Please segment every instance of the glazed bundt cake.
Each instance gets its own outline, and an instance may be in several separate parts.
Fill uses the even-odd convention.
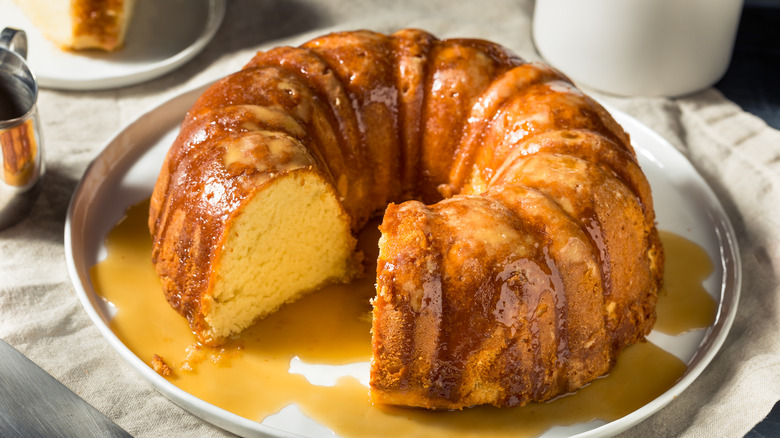
[[[169,303],[185,317],[201,342],[216,345],[288,302],[329,283],[348,281],[360,272],[360,255],[355,253],[355,235],[371,216],[383,212],[373,314],[370,395],[372,402],[431,408],[455,409],[480,404],[516,406],[570,392],[609,371],[621,349],[644,338],[654,325],[656,296],[662,279],[663,253],[657,231],[650,189],[625,132],[599,104],[576,89],[563,75],[546,65],[525,62],[494,43],[470,39],[440,40],[420,30],[402,30],[389,36],[367,31],[334,33],[297,47],[282,47],[259,53],[241,70],[212,85],[191,108],[168,155],[152,195],[149,224],[153,237],[153,259]]]

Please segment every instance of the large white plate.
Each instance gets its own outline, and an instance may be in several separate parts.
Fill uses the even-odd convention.
[[[113,88],[136,84],[158,77],[177,68],[197,55],[215,35],[224,17],[227,0],[167,0],[137,1],[135,12],[126,37],[126,44],[121,50],[111,53],[96,51],[69,52],[61,50],[48,40],[41,33],[11,0],[0,0],[0,27],[14,27],[24,29],[28,38],[28,61],[38,80],[41,87],[48,88],[78,90],[96,90]]]
[[[209,404],[176,387],[155,372],[127,348],[109,328],[110,310],[94,290],[88,271],[105,253],[103,243],[107,234],[123,215],[127,207],[143,200],[149,196],[165,155],[176,134],[185,113],[204,88],[200,88],[185,93],[146,113],[115,136],[87,170],[71,201],[65,227],[65,243],[68,268],[77,293],[86,311],[112,347],[163,394],[174,402],[207,421],[241,435],[262,433],[274,436],[288,436],[294,433],[309,435],[328,434],[327,430],[305,418],[296,410],[287,411],[270,422],[274,427],[248,420]],[[682,392],[705,368],[721,346],[734,319],[740,290],[740,261],[734,232],[727,216],[712,191],[687,160],[667,142],[634,119],[616,110],[610,111],[632,136],[641,164],[652,185],[659,228],[688,238],[704,248],[716,265],[714,273],[705,283],[706,289],[719,303],[716,321],[712,327],[673,337],[653,332],[649,339],[689,364],[687,371],[675,386],[637,411],[610,423],[595,422],[568,427],[557,427],[547,432],[544,437],[576,435],[582,437],[611,435],[631,427],[659,410]]]

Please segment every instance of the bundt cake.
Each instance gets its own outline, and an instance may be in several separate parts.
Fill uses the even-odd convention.
[[[185,317],[201,342],[215,346],[291,300],[331,282],[347,282],[361,271],[360,255],[355,253],[355,234],[374,215],[383,212],[373,316],[370,396],[372,402],[452,410],[478,404],[514,406],[567,394],[608,371],[623,348],[644,338],[654,324],[656,299],[663,272],[663,252],[655,225],[651,191],[626,134],[600,105],[574,87],[562,74],[543,64],[527,63],[496,44],[475,39],[439,39],[421,30],[402,30],[389,36],[367,31],[331,33],[296,47],[282,47],[259,53],[243,68],[210,86],[190,109],[164,164],[151,199],[149,224],[153,239],[153,259],[169,303]]]

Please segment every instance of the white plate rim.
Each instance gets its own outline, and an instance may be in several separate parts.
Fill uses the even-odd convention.
[[[219,29],[226,13],[227,0],[205,0],[207,14],[205,24],[197,38],[190,42],[186,47],[169,57],[158,61],[145,63],[142,68],[125,70],[118,68],[110,74],[82,79],[60,77],[55,74],[47,74],[48,70],[37,68],[34,60],[28,62],[36,77],[39,87],[58,90],[91,91],[105,90],[139,84],[161,76],[178,68],[199,54],[214,37]],[[25,18],[24,30],[28,35],[28,39],[34,33],[34,37],[42,41],[46,40],[36,28]],[[57,52],[64,57],[72,56],[77,57],[81,55],[76,54],[71,55],[65,52]]]
[[[173,122],[177,128],[184,113],[210,83],[183,92],[150,109],[113,136],[99,155],[90,163],[72,196],[67,213],[64,231],[66,263],[76,293],[87,314],[113,349],[161,393],[171,401],[204,420],[228,431],[241,435],[261,434],[278,437],[294,436],[298,435],[247,419],[210,404],[180,389],[159,375],[125,346],[108,326],[109,311],[92,288],[88,272],[90,266],[85,265],[83,238],[87,237],[88,215],[97,192],[107,189],[99,182],[116,170],[131,165],[132,160],[154,146],[144,141],[129,145],[126,136],[135,130],[153,131],[143,135],[147,138],[161,137],[164,133],[148,129],[149,124],[164,125],[170,130]],[[578,438],[614,435],[626,430],[653,415],[682,393],[706,368],[715,356],[725,340],[735,319],[741,288],[742,268],[735,231],[717,196],[689,161],[666,140],[630,115],[601,102],[633,138],[638,155],[648,152],[644,146],[635,144],[639,136],[643,142],[651,141],[683,170],[703,198],[718,244],[722,278],[717,291],[719,301],[715,323],[703,332],[701,344],[688,362],[688,370],[672,388],[639,409],[619,419],[575,433]],[[144,198],[125,200],[125,207]],[[95,187],[90,186],[92,180],[98,182]]]

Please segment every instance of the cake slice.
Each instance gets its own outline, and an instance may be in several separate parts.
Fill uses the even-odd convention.
[[[178,140],[190,154],[176,152],[169,154],[163,167],[166,175],[157,182],[150,203],[150,227],[156,245],[152,256],[168,300],[176,310],[187,317],[200,342],[209,345],[218,345],[284,305],[329,284],[347,283],[362,270],[360,255],[355,252],[356,241],[351,232],[351,222],[329,176],[316,165],[317,159],[301,142],[307,135],[297,120],[279,109],[238,102],[238,104],[206,111],[198,103],[192,111],[198,117],[183,124]],[[269,74],[265,97],[284,97],[289,89],[304,92],[291,78],[281,81]],[[236,74],[224,82],[238,90],[250,87],[241,79],[255,78],[245,74]],[[213,102],[222,96],[206,93],[199,102]],[[319,105],[314,100],[305,100],[311,104],[311,113],[317,113]],[[196,217],[219,217],[216,221],[201,221]]]
[[[73,50],[96,49],[108,51],[115,51],[123,46],[128,26],[131,18],[135,0],[13,0],[17,5],[41,32],[47,38],[60,48],[64,50]]]

